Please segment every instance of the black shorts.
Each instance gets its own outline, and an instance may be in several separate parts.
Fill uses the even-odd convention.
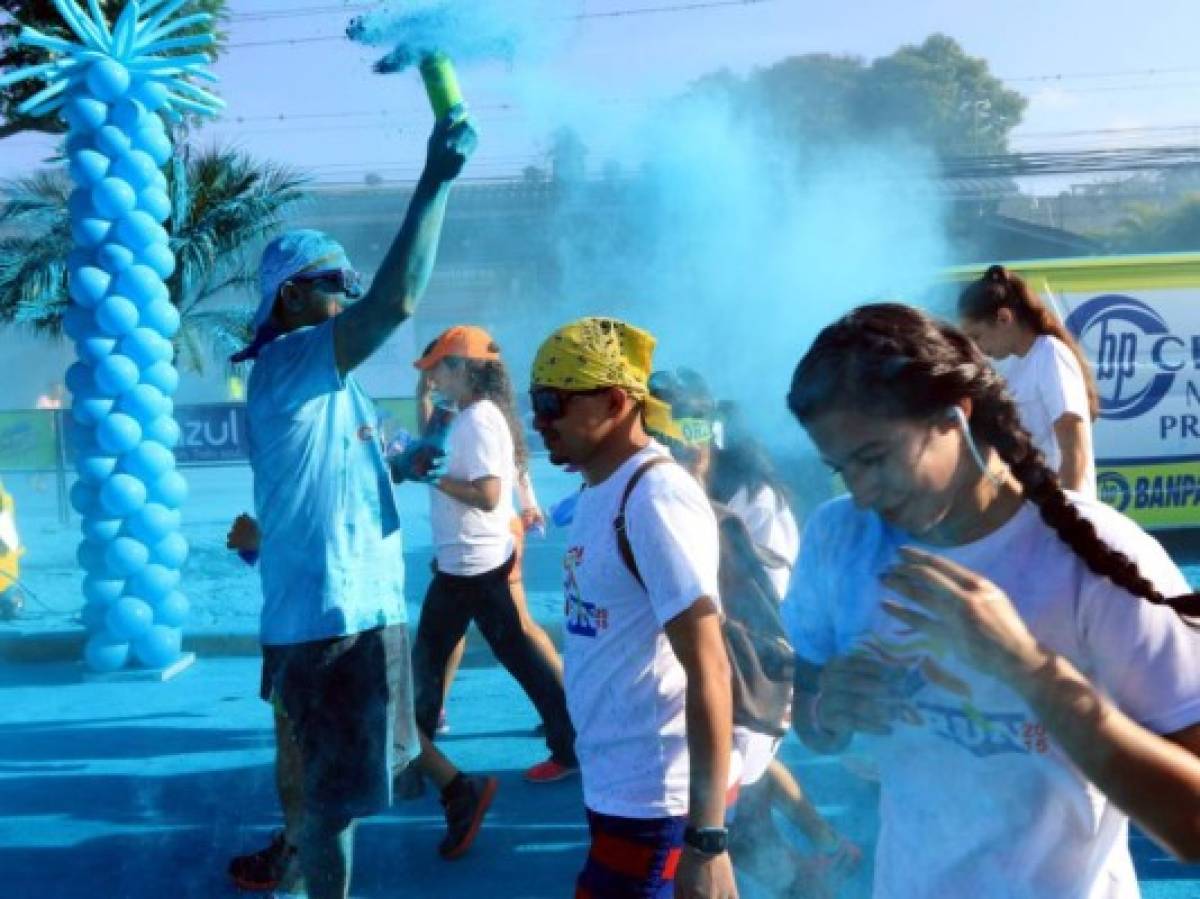
[[[412,713],[411,672],[407,628],[402,624],[341,637],[299,644],[264,646],[263,687],[288,719],[302,756],[305,810],[328,818],[360,818],[376,813],[390,806],[392,771],[421,752]]]

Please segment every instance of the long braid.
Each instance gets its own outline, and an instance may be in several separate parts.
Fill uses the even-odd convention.
[[[835,405],[861,403],[864,396],[888,403],[892,414],[931,415],[966,397],[974,402],[970,425],[981,442],[994,449],[1022,486],[1025,498],[1036,505],[1043,520],[1089,569],[1137,597],[1169,607],[1184,618],[1200,617],[1200,593],[1164,598],[1128,556],[1108,545],[1070,500],[1019,419],[1019,413],[1002,380],[970,340],[953,326],[933,320],[918,310],[898,304],[877,304],[860,308],[824,330],[796,370],[788,400],[789,406],[801,422]]]

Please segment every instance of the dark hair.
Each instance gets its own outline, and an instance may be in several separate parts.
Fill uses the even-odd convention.
[[[463,360],[466,366],[467,376],[472,395],[477,399],[488,399],[498,407],[506,420],[512,437],[515,463],[518,472],[523,473],[528,470],[529,454],[524,432],[516,407],[515,393],[506,367],[502,359],[484,360],[467,358]],[[489,352],[499,353],[499,346],[493,342],[488,346]]]
[[[765,449],[748,431],[738,408],[733,403],[716,401],[703,377],[693,369],[681,367],[671,371],[655,371],[650,378],[651,394],[670,404],[673,418],[702,418],[712,422],[721,421],[725,436],[724,446],[712,445],[712,461],[707,490],[712,499],[727,504],[741,487],[746,489],[750,499],[765,485],[774,492],[778,509],[786,508],[790,498]]]
[[[764,487],[773,491],[778,511],[789,507],[792,499],[790,491],[778,474],[773,461],[765,446],[751,432],[740,407],[732,402],[726,401],[718,404],[718,415],[722,425],[724,444],[715,455],[710,482],[710,493],[718,502],[727,503],[743,487],[751,499]]]
[[[960,319],[977,322],[992,322],[1000,309],[1009,309],[1019,323],[1037,335],[1050,335],[1065,344],[1076,357],[1085,383],[1091,420],[1097,420],[1100,411],[1098,394],[1091,366],[1076,339],[1055,314],[1030,288],[1024,279],[1008,271],[1002,265],[991,265],[981,277],[964,288],[959,297],[957,306]]]
[[[888,418],[930,418],[968,397],[972,402],[971,429],[980,442],[995,450],[1023,487],[1025,498],[1037,506],[1043,519],[1089,568],[1129,592],[1153,603],[1167,605],[1183,616],[1200,616],[1200,594],[1164,599],[1128,556],[1106,544],[1070,501],[1019,419],[1017,410],[1001,378],[963,332],[912,307],[889,303],[862,306],[823,330],[795,369],[787,406],[801,423],[834,408],[856,408]]]

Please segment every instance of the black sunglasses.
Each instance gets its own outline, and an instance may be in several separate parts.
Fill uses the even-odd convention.
[[[300,283],[315,283],[324,282],[331,286],[333,292],[341,292],[349,299],[356,299],[361,298],[364,292],[362,278],[360,274],[352,269],[344,268],[331,268],[298,273],[292,276],[289,281]]]
[[[535,387],[530,390],[531,407],[535,418],[547,422],[551,422],[561,418],[566,414],[568,405],[571,399],[577,396],[596,395],[609,391],[610,387],[602,387],[576,391],[564,390],[552,387]]]

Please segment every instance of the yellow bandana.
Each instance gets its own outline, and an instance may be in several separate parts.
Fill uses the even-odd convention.
[[[618,387],[643,404],[646,424],[650,430],[672,437],[682,436],[673,419],[668,405],[650,395],[648,383],[656,340],[648,332],[620,320],[610,318],[588,317],[572,322],[555,331],[539,348],[532,367],[532,384],[570,391],[579,391],[605,387]]]

